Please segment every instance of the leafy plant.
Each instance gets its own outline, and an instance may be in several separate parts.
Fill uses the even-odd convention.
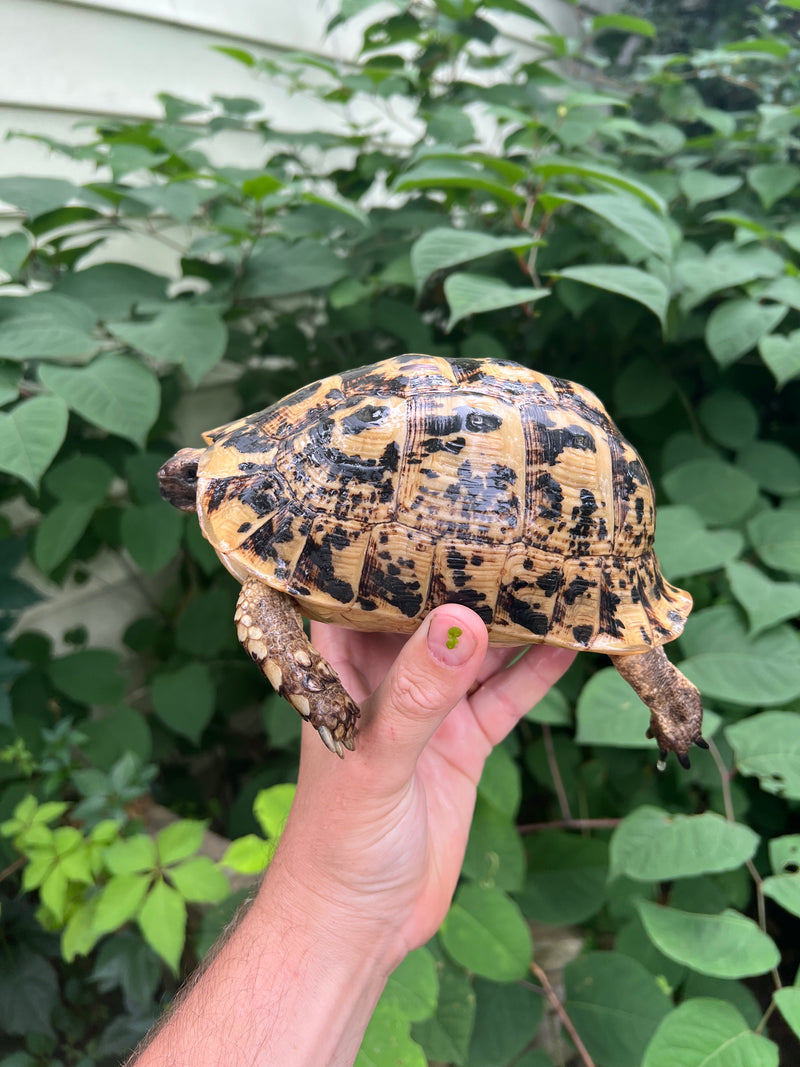
[[[222,897],[219,870],[195,857],[202,820],[233,839],[228,866],[253,873],[270,857],[251,809],[261,790],[260,827],[274,840],[296,767],[298,722],[262,685],[237,646],[231,621],[236,590],[196,527],[159,500],[154,471],[202,429],[266,405],[311,379],[407,350],[450,356],[511,358],[594,388],[646,460],[661,499],[656,546],[667,576],[691,588],[696,609],[672,653],[703,692],[711,747],[687,773],[655,771],[644,708],[603,661],[586,655],[487,763],[460,886],[441,933],[394,974],[369,1026],[358,1063],[629,1067],[770,1064],[796,1056],[800,1022],[795,923],[800,914],[795,808],[800,795],[800,509],[800,287],[797,140],[800,106],[795,0],[769,3],[732,37],[659,51],[659,33],[642,8],[575,21],[573,35],[558,33],[518,0],[396,0],[396,13],[367,26],[357,65],[297,54],[282,62],[224,49],[253,73],[254,98],[193,102],[162,94],[163,119],[135,124],[106,122],[76,145],[45,140],[55,152],[97,165],[96,181],[0,178],[0,197],[19,211],[19,226],[0,240],[0,496],[6,505],[0,556],[4,645],[0,659],[7,691],[0,704],[0,810],[4,823],[4,947],[18,977],[0,981],[6,1064],[101,1063],[117,1060],[145,1029],[181,960],[188,967],[226,917],[214,908],[184,940],[185,907]],[[85,621],[58,640],[11,626],[37,598],[29,579],[76,587],[111,566],[125,568],[146,602],[117,643]],[[261,76],[316,98],[330,119],[311,132],[278,129],[261,119],[257,94]],[[262,146],[259,166],[218,165],[210,143],[220,131],[247,131]],[[170,277],[113,259],[119,235],[171,256]],[[147,792],[184,818],[155,837],[136,822],[136,800]],[[564,926],[583,944],[555,975],[539,945]],[[511,16],[538,38],[535,55],[514,48],[498,29]],[[545,1001],[560,1020],[560,1038],[546,1041],[540,1026]],[[373,6],[344,1],[334,25]]]

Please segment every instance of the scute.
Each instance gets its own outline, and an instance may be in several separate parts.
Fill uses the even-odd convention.
[[[198,510],[205,535],[238,580],[254,575],[297,599],[304,615],[361,629],[411,632],[437,603],[456,602],[471,606],[485,620],[493,643],[514,644],[541,642],[614,653],[644,651],[677,637],[691,608],[691,597],[664,581],[652,550],[656,514],[652,486],[639,456],[621,436],[597,397],[582,387],[503,360],[453,359],[410,354],[311,383],[268,409],[206,434],[209,447],[198,463]]]

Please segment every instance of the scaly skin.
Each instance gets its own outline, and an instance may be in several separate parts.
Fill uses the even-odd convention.
[[[698,690],[668,659],[662,646],[646,653],[611,656],[612,662],[620,674],[650,708],[651,718],[647,736],[656,739],[659,749],[659,769],[663,769],[669,751],[674,751],[681,765],[688,770],[690,764],[688,752],[693,743],[702,748],[709,747],[701,737],[702,721],[702,702]]]
[[[354,750],[359,708],[346,692],[336,672],[311,644],[304,631],[299,608],[292,598],[252,577],[244,582],[238,600],[235,616],[238,637],[244,648],[276,691],[316,728],[326,746],[342,758],[345,749]]]

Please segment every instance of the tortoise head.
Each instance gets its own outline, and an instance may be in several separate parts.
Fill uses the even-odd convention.
[[[168,502],[180,510],[192,512],[196,511],[197,481],[198,460],[205,450],[185,448],[179,451],[159,469],[158,476],[161,495]]]

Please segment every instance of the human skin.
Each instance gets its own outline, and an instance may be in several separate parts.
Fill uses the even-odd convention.
[[[475,613],[457,604],[437,608],[410,639],[312,624],[312,642],[337,669],[346,688],[363,707],[356,751],[338,761],[320,742],[311,726],[304,725],[297,793],[279,848],[250,907],[130,1067],[254,1067],[345,1067],[355,1060],[365,1029],[389,974],[411,950],[427,942],[439,927],[450,905],[462,864],[481,771],[490,752],[570,665],[575,652],[537,645],[509,667],[518,650],[488,648],[486,627]]]

